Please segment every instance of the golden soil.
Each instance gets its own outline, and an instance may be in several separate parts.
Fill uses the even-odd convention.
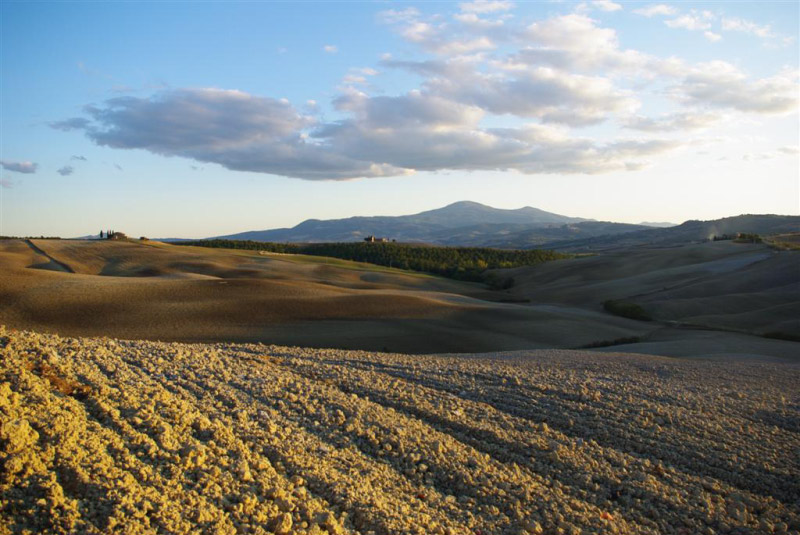
[[[800,530],[800,371],[798,364],[690,361],[657,357],[550,350],[467,356],[428,356],[227,344],[188,344],[63,337],[0,328],[0,533],[195,533],[524,535],[529,534],[793,534]]]

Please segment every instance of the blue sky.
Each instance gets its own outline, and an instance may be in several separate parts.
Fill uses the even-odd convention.
[[[365,2],[3,2],[0,6],[0,105],[0,234],[76,236],[111,227],[136,235],[197,237],[294,225],[305,219],[413,213],[465,199],[505,208],[531,206],[568,215],[627,222],[708,219],[743,213],[800,213],[798,157],[798,2],[615,2],[604,0],[582,2],[521,2],[499,1],[403,3]]]

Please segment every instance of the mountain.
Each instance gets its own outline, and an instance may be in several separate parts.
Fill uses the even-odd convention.
[[[597,237],[614,236],[648,229],[648,227],[641,225],[607,222],[591,221],[584,221],[578,223],[544,227],[529,227],[516,231],[505,232],[501,235],[485,239],[480,245],[501,248],[538,248],[544,246],[549,247],[549,243],[570,240],[590,240]]]
[[[441,208],[405,216],[350,217],[345,219],[327,220],[309,219],[292,228],[245,232],[217,237],[227,239],[281,242],[326,242],[359,241],[371,235],[407,242],[425,242],[443,244],[454,244],[471,235],[487,234],[491,236],[533,228],[557,227],[588,221],[581,218],[564,216],[529,207],[512,210],[499,209],[473,202],[462,201]]]
[[[766,236],[800,231],[800,216],[792,216],[768,214],[748,214],[707,221],[690,220],[676,226],[667,228],[653,228],[615,235],[598,236],[585,239],[554,241],[548,243],[546,247],[565,251],[604,251],[641,246],[671,247],[692,242],[706,241],[718,236],[748,233]]]
[[[715,236],[736,234],[740,232],[766,235],[799,231],[800,217],[773,215],[744,215],[708,221],[691,220],[676,226],[660,227],[655,223],[637,225],[597,221],[561,215],[530,207],[513,210],[498,209],[474,202],[462,201],[441,208],[405,216],[354,217],[334,220],[309,219],[291,228],[247,232],[217,237],[227,239],[278,242],[337,242],[360,241],[370,235],[406,242],[428,243],[440,245],[509,248],[552,248],[565,251],[600,251],[639,246],[653,246],[662,247],[707,240]]]

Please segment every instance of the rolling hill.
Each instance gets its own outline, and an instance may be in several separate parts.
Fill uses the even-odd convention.
[[[783,333],[793,340],[799,333],[797,251],[775,251],[765,244],[722,242],[692,244],[671,248],[647,248],[585,256],[498,271],[497,275],[515,281],[506,290],[493,290],[484,285],[332,258],[172,245],[150,241],[62,240],[6,240],[0,240],[0,325],[72,336],[113,336],[122,338],[191,342],[259,342],[294,346],[401,351],[407,353],[450,353],[547,348],[607,347],[655,354],[699,357],[720,354],[796,359],[798,342],[763,338],[767,333]],[[655,321],[639,321],[609,313],[602,305],[605,300],[626,300],[641,306]]]
[[[589,237],[575,240],[553,241],[548,243],[547,247],[559,250],[576,252],[621,250],[626,248],[643,246],[672,247],[694,242],[706,241],[718,236],[740,233],[750,233],[765,236],[787,233],[794,233],[800,231],[800,216],[765,214],[748,214],[707,221],[690,220],[676,226],[667,228],[653,228],[621,234]]]

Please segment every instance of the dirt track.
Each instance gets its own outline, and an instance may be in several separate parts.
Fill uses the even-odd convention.
[[[601,355],[572,351],[541,351],[475,356],[413,356],[253,345],[194,345],[67,338],[0,329],[0,533],[262,533],[489,534],[686,533],[797,533],[800,526],[800,366],[787,364],[697,362],[636,355]]]

